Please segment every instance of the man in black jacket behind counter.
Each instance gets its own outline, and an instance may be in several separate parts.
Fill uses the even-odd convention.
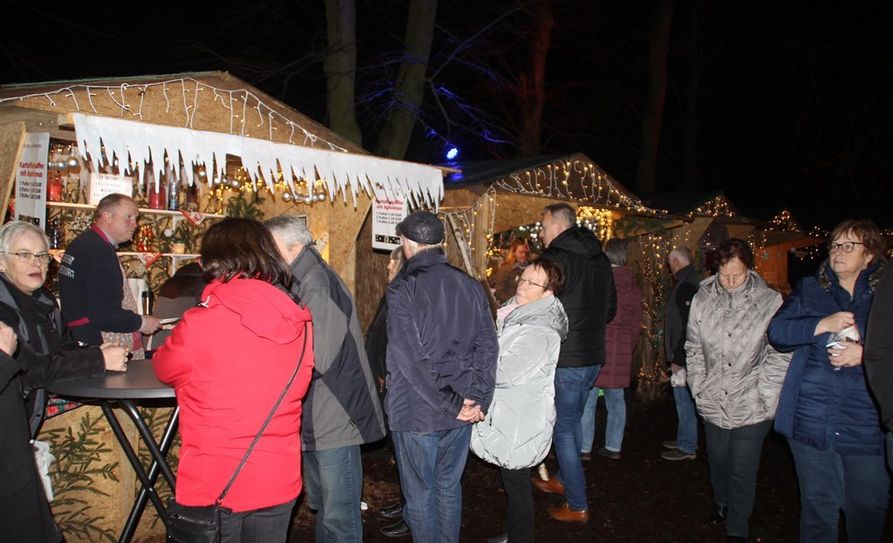
[[[588,502],[586,496],[586,484],[580,456],[582,440],[580,423],[588,394],[605,362],[605,332],[607,323],[613,319],[616,311],[616,294],[610,262],[602,251],[601,244],[590,230],[577,226],[575,209],[567,204],[552,204],[543,210],[541,236],[546,250],[542,256],[558,263],[565,275],[565,289],[559,297],[567,314],[569,330],[566,341],[562,344],[555,378],[556,421],[554,430],[553,443],[561,474],[546,482],[534,477],[534,484],[541,491],[565,495],[567,502],[559,507],[550,507],[548,513],[558,521],[584,523],[588,521]]]

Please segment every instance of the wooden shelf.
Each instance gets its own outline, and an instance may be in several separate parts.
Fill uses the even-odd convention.
[[[47,201],[46,206],[51,207],[74,209],[91,210],[95,209],[95,205],[64,202],[51,201]],[[144,208],[139,208],[139,212],[142,214],[157,215],[182,216],[182,213],[178,210],[171,210]],[[201,213],[204,218],[224,218],[227,216],[221,214]]]

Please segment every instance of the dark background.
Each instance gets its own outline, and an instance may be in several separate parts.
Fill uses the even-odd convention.
[[[868,217],[888,227],[888,179],[893,171],[893,50],[888,26],[893,14],[893,2],[693,2],[675,1],[668,57],[668,82],[657,174],[657,190],[675,190],[685,185],[683,132],[686,120],[687,79],[694,65],[698,76],[698,174],[693,183],[698,190],[723,190],[742,212],[764,219],[786,206],[804,226],[832,226],[844,217]],[[325,124],[325,13],[322,1],[208,2],[163,2],[128,4],[57,3],[42,1],[9,1],[0,24],[0,83],[16,83],[225,69]],[[542,135],[543,155],[583,151],[633,191],[641,137],[641,117],[648,80],[648,37],[657,2],[642,0],[600,2],[553,0],[555,22],[547,68],[547,96]],[[445,141],[457,144],[466,160],[517,156],[518,113],[509,83],[526,63],[529,3],[501,0],[479,2],[440,0],[429,71],[433,89],[447,99],[445,116],[428,94],[406,160],[440,162]],[[371,148],[387,107],[389,85],[395,75],[405,27],[407,2],[357,0],[358,72],[358,115],[364,131],[364,147]]]

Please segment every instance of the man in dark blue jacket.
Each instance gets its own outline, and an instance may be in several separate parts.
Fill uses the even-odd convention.
[[[449,265],[440,247],[445,230],[437,215],[417,210],[396,227],[408,263],[387,289],[387,365],[388,375],[386,409],[395,447],[403,492],[406,499],[403,515],[415,542],[458,541],[461,523],[461,479],[469,448],[471,424],[482,419],[493,397],[498,345],[487,299],[481,285],[468,275]]]
[[[586,523],[589,517],[585,478],[580,457],[582,439],[581,420],[589,392],[605,362],[605,334],[607,323],[613,319],[616,311],[616,294],[610,262],[603,252],[599,241],[590,230],[577,226],[575,209],[567,204],[553,204],[543,210],[541,235],[543,243],[547,248],[542,256],[558,263],[564,273],[565,285],[563,292],[559,296],[568,318],[569,335],[561,347],[555,378],[556,421],[554,430],[553,443],[560,470],[560,478],[556,476],[547,482],[534,477],[534,484],[540,491],[565,495],[567,502],[559,507],[550,507],[548,513],[558,521]]]
[[[125,281],[124,274],[116,253],[118,245],[130,241],[136,229],[140,212],[132,198],[121,194],[109,194],[97,204],[92,227],[78,236],[70,245],[63,257],[59,272],[59,284],[63,320],[70,329],[75,340],[88,345],[99,345],[107,340],[120,342],[132,352],[136,358],[142,358],[142,334],[151,334],[160,328],[160,321],[152,315],[138,315],[136,304]]]

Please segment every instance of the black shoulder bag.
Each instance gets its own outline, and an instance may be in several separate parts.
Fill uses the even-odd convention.
[[[229,509],[221,507],[221,503],[228,492],[282,401],[298,372],[302,363],[307,341],[307,327],[305,323],[304,330],[304,339],[298,363],[292,375],[245,454],[229,481],[213,505],[205,506],[186,506],[176,503],[175,498],[170,498],[167,505],[167,543],[218,543],[221,537],[220,514],[221,510],[229,512]]]

